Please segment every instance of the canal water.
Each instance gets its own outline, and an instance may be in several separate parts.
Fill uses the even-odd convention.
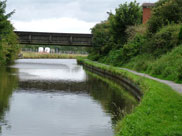
[[[125,90],[114,82],[110,80],[84,70],[83,67],[77,64],[76,60],[72,59],[22,59],[16,61],[14,65],[5,68],[1,67],[0,70],[0,136],[114,136],[114,127],[117,121],[122,118],[127,113],[131,112],[132,108],[137,104],[137,100]]]

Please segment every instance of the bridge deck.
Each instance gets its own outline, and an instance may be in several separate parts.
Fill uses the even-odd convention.
[[[19,38],[19,43],[21,44],[38,45],[49,45],[66,46],[82,46],[91,47],[92,45],[92,34],[85,34],[67,33],[54,33],[36,32],[29,32],[19,31],[15,31]]]

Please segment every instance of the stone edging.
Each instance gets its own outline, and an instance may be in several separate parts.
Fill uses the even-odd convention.
[[[135,84],[130,80],[125,77],[121,76],[122,75],[117,75],[109,71],[101,69],[92,65],[87,64],[81,61],[77,60],[79,62],[77,63],[82,65],[89,70],[95,73],[100,74],[103,76],[107,76],[106,77],[114,79],[114,80],[127,90],[131,92],[138,100],[141,100],[142,95],[143,95],[141,90],[140,90],[139,86]]]

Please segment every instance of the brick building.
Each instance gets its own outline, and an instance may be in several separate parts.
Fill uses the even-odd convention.
[[[151,16],[151,10],[153,6],[154,8],[155,4],[156,3],[144,3],[142,4],[143,10],[143,24],[144,24],[148,21]]]

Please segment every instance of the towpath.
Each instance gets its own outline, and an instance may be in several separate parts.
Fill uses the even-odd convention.
[[[120,68],[122,69],[130,72],[140,76],[147,77],[147,78],[155,80],[168,85],[175,90],[180,93],[182,93],[182,84],[178,84],[171,81],[166,80],[162,80],[148,75],[146,74],[137,72],[129,69],[124,68]]]

